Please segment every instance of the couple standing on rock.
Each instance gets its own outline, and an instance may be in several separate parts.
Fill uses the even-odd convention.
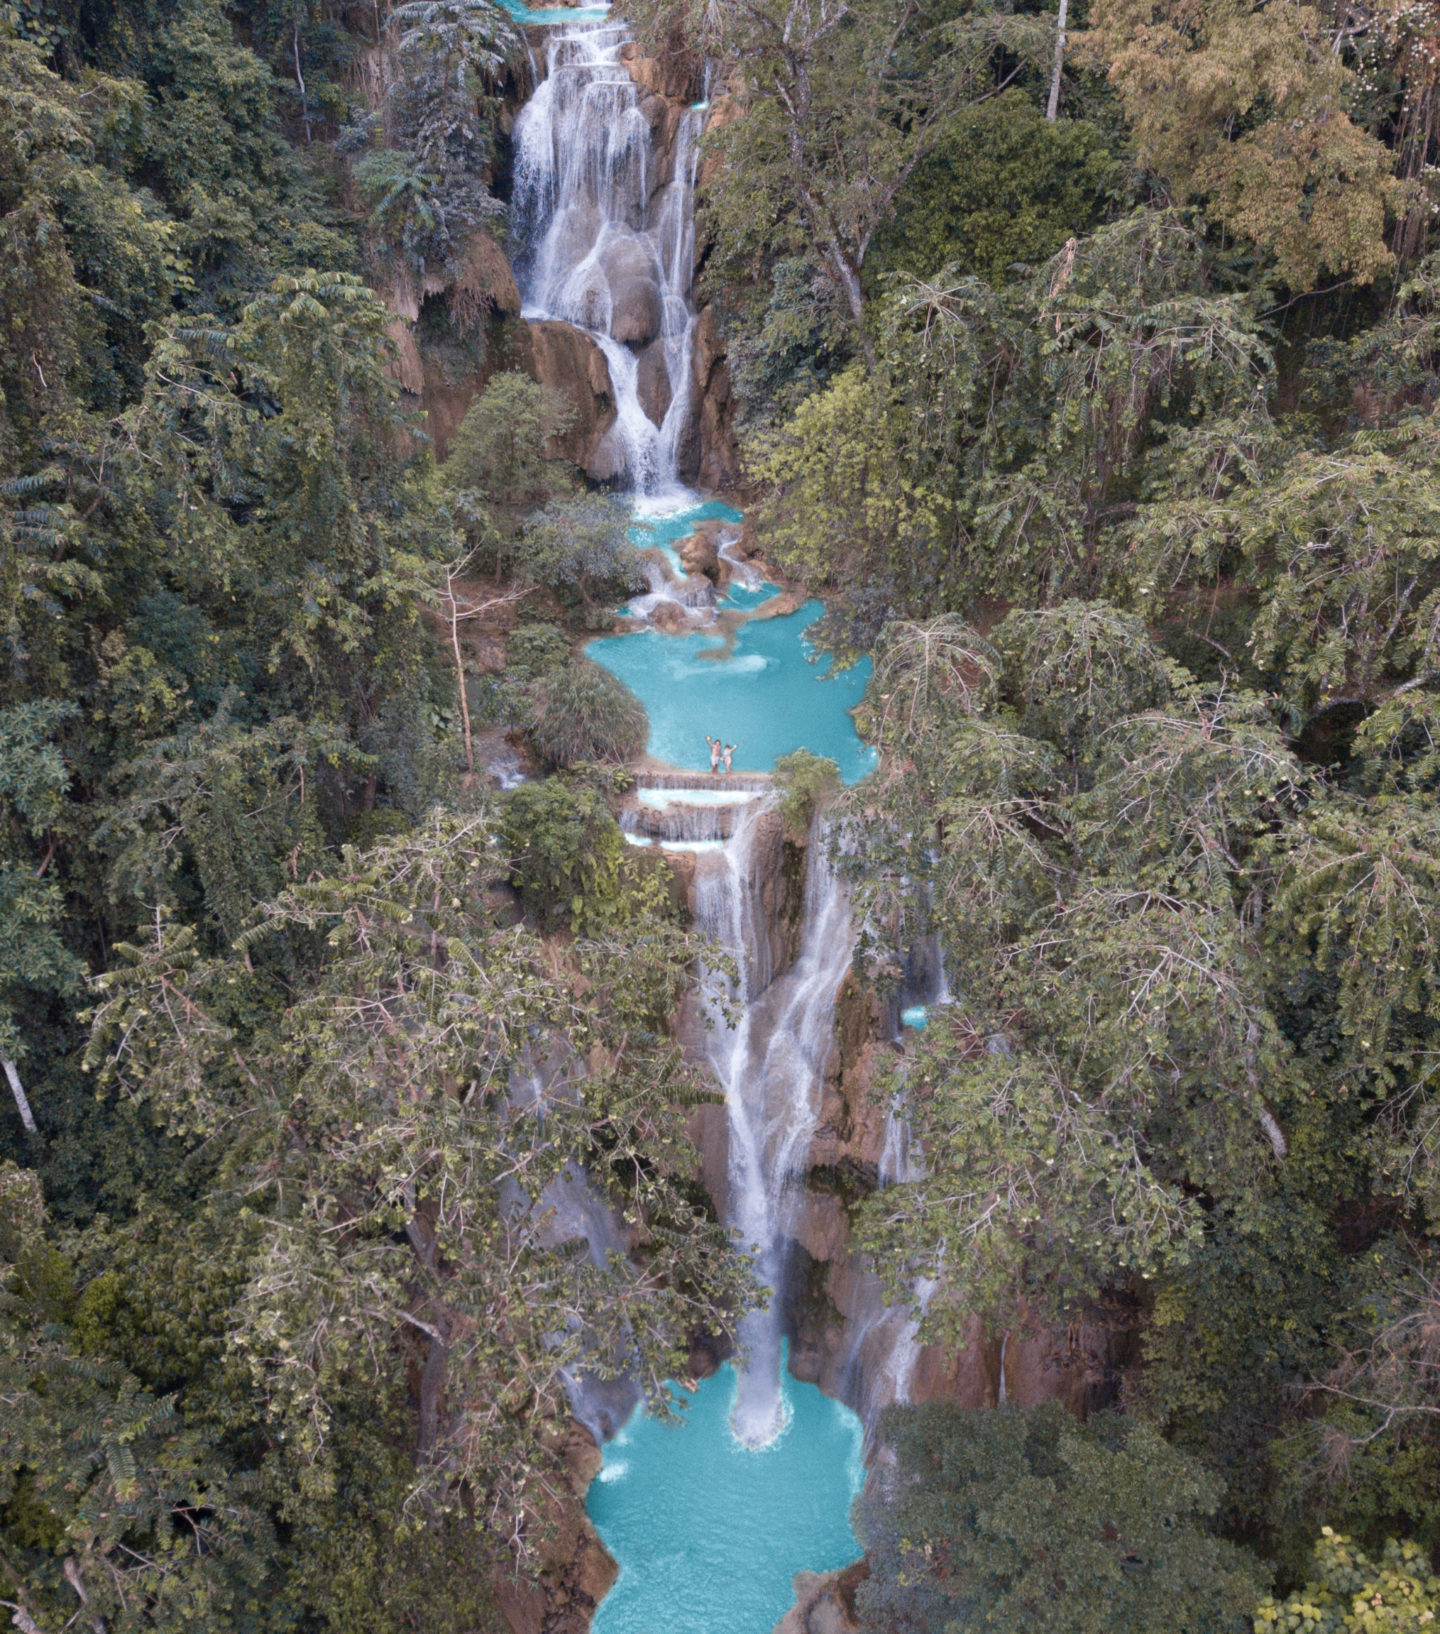
[[[707,734],[705,740],[710,749],[710,768],[712,775],[718,774],[722,757],[725,772],[729,773],[732,768],[732,757],[739,744],[723,745],[720,739],[711,737]]]

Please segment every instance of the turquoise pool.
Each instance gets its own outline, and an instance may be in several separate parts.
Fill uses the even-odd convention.
[[[588,1492],[587,1508],[599,1534],[620,1566],[620,1576],[594,1616],[593,1634],[769,1634],[793,1601],[792,1577],[800,1570],[823,1571],[845,1566],[861,1554],[849,1521],[849,1509],[863,1482],[861,1422],[852,1411],[782,1373],[789,1423],[777,1439],[761,1450],[748,1450],[735,1440],[728,1423],[737,1379],[729,1365],[682,1398],[688,1405],[678,1425],[637,1413],[604,1451],[604,1466]]]
[[[517,0],[498,0],[502,7],[518,24],[559,25],[602,20],[608,16],[609,5],[583,8],[556,7],[552,8],[532,9]]]
[[[861,700],[872,668],[868,657],[832,677],[828,658],[809,663],[804,631],[822,615],[822,603],[812,599],[790,615],[741,623],[728,657],[722,636],[708,630],[673,636],[650,629],[591,641],[586,653],[622,680],[642,701],[650,718],[649,754],[663,763],[689,770],[709,770],[706,733],[739,745],[732,765],[735,771],[771,771],[777,757],[801,747],[836,760],[845,783],[856,783],[875,767],[875,751],[860,740],[850,712]]]

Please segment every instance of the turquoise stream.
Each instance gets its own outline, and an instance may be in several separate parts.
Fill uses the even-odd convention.
[[[758,1451],[737,1443],[728,1425],[737,1376],[728,1364],[681,1400],[688,1404],[678,1425],[638,1413],[604,1449],[604,1467],[589,1489],[587,1509],[603,1541],[620,1566],[619,1580],[601,1602],[593,1623],[594,1634],[769,1634],[793,1602],[793,1575],[800,1570],[823,1571],[845,1566],[861,1553],[849,1522],[849,1509],[863,1482],[861,1422],[848,1408],[782,1372],[789,1421],[778,1439]]]
[[[586,653],[622,680],[641,700],[651,721],[647,752],[656,760],[681,769],[708,770],[707,733],[738,745],[732,768],[737,771],[772,771],[777,757],[802,747],[836,761],[846,784],[858,782],[875,767],[875,752],[861,741],[850,713],[862,698],[872,667],[868,657],[833,676],[828,656],[815,663],[804,633],[824,612],[820,601],[812,599],[790,614],[741,622],[729,650],[722,634],[705,630],[676,635],[648,629],[590,641]],[[673,542],[691,533],[696,522],[711,518],[739,521],[739,513],[715,501],[665,519],[637,519],[630,532],[635,544],[661,548],[678,568]],[[748,613],[778,592],[769,584],[748,591],[736,585],[720,606]]]

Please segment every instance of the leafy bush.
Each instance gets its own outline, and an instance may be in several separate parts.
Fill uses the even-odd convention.
[[[1381,1562],[1376,1562],[1327,1526],[1314,1552],[1314,1579],[1282,1602],[1266,1597],[1253,1621],[1256,1634],[1276,1634],[1299,1629],[1309,1634],[1402,1634],[1435,1628],[1440,1611],[1440,1581],[1430,1569],[1424,1554],[1414,1542],[1387,1541]]]
[[[840,788],[840,775],[837,763],[828,757],[818,756],[803,748],[776,758],[775,777],[784,791],[780,809],[787,825],[792,831],[808,829],[815,810]]]
[[[872,1634],[918,1631],[1071,1634],[1242,1634],[1266,1585],[1267,1570],[1247,1552],[1212,1535],[1206,1525],[1218,1504],[1222,1484],[1143,1421],[1104,1412],[1081,1424],[1053,1400],[1032,1411],[958,1408],[945,1404],[890,1409],[881,1429],[896,1451],[894,1473],[869,1488],[858,1509],[859,1530],[873,1573],[858,1595],[863,1629]]]
[[[572,642],[562,629],[551,623],[520,624],[508,636],[506,642],[506,672],[520,681],[536,680],[560,668],[570,658]]]
[[[566,924],[580,933],[598,930],[622,916],[623,876],[627,847],[621,831],[603,798],[593,789],[566,779],[552,779],[524,784],[507,793],[500,802],[500,835],[511,859],[513,875],[528,909],[546,929]]]
[[[588,761],[613,762],[629,760],[644,750],[649,724],[644,708],[634,694],[609,672],[586,660],[556,671],[536,684],[530,730],[535,745],[548,762],[563,769]]]

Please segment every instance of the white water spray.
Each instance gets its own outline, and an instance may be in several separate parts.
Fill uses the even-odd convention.
[[[758,1272],[772,1296],[740,1323],[740,1342],[745,1354],[731,1423],[737,1438],[750,1447],[765,1444],[783,1428],[784,1412],[780,1379],[783,1299],[787,1252],[802,1187],[805,1162],[819,1113],[826,1060],[832,1044],[836,995],[850,961],[853,939],[848,900],[828,856],[827,836],[817,822],[809,844],[803,940],[797,962],[774,982],[768,980],[769,935],[759,910],[753,841],[764,803],[749,808],[715,865],[697,880],[696,915],[699,926],[734,955],[741,974],[732,997],[741,1010],[733,1030],[716,1015],[708,1053],[726,1097],[729,1126],[728,1218],[742,1245],[756,1253]]]
[[[554,29],[547,44],[545,77],[516,119],[514,216],[517,273],[527,319],[562,319],[590,333],[606,357],[617,411],[610,454],[638,498],[654,502],[684,498],[678,467],[681,442],[693,418],[691,357],[695,315],[690,298],[694,259],[693,199],[703,110],[686,109],[673,133],[671,174],[664,178],[650,117],[619,53],[632,37],[626,23],[603,21]]]

